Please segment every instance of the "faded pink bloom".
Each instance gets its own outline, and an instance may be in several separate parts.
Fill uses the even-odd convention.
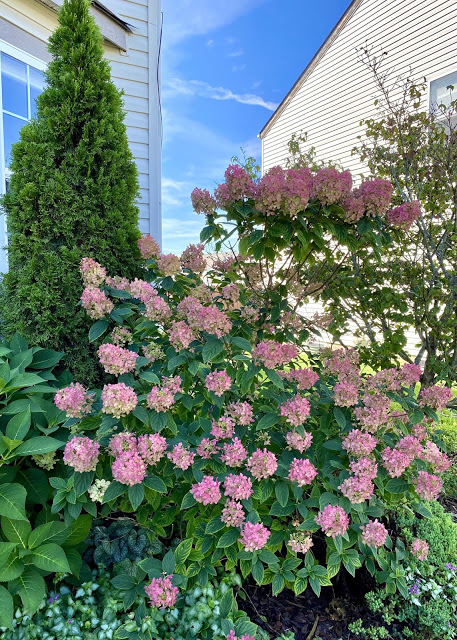
[[[190,492],[196,501],[204,505],[213,504],[217,504],[221,497],[220,485],[221,483],[210,476],[204,476],[202,480],[198,483],[191,486]]]
[[[101,318],[105,315],[111,313],[114,307],[114,305],[104,292],[98,288],[93,286],[86,286],[81,297],[81,304],[91,318],[96,320]]]
[[[167,446],[167,442],[166,438],[157,433],[141,435],[138,438],[138,452],[147,465],[155,465],[164,457]]]
[[[162,385],[163,389],[169,390],[174,394],[181,392],[182,382],[181,378],[179,375],[171,377],[162,376]]]
[[[65,446],[63,460],[66,465],[73,467],[75,471],[81,473],[95,471],[98,460],[100,447],[99,443],[92,440],[90,438],[78,436],[74,436]]]
[[[382,453],[383,466],[385,467],[388,473],[392,478],[396,477],[400,477],[412,462],[412,458],[406,453],[397,449],[391,449],[390,447],[386,447]]]
[[[289,548],[296,553],[307,553],[313,545],[312,539],[308,532],[301,531],[296,532],[292,533],[287,544],[288,544]]]
[[[239,301],[240,297],[240,289],[238,285],[234,283],[223,286],[221,292],[223,298],[229,302],[235,304]]]
[[[249,552],[262,549],[266,544],[270,536],[270,532],[262,523],[257,523],[245,522],[241,529],[241,536],[239,539],[245,550]]]
[[[122,432],[111,437],[108,447],[108,451],[113,457],[117,457],[122,453],[126,451],[137,451],[137,440],[136,436],[132,433],[128,432]]]
[[[134,389],[122,383],[104,385],[101,397],[103,406],[102,407],[102,413],[111,414],[118,418],[129,414],[137,407],[138,400]]]
[[[312,189],[314,198],[320,200],[322,204],[327,205],[336,203],[347,197],[351,191],[352,185],[352,175],[347,171],[339,172],[333,168],[323,168],[318,171],[313,178]]]
[[[81,418],[91,412],[93,402],[94,394],[88,394],[84,387],[79,383],[70,383],[70,385],[57,391],[54,397],[54,403],[60,410],[66,412],[67,417],[76,418]]]
[[[217,439],[203,438],[199,444],[196,449],[197,453],[201,458],[205,459],[209,459],[214,455],[218,453],[219,448],[217,444]]]
[[[362,198],[368,216],[384,215],[389,206],[392,198],[393,186],[389,181],[378,178],[374,178],[363,182],[358,189],[354,190],[355,195]]]
[[[295,431],[291,431],[286,434],[285,438],[288,446],[286,447],[289,449],[294,449],[302,453],[310,447],[312,442],[312,434],[308,432],[304,432],[303,436]]]
[[[415,364],[405,363],[399,371],[398,376],[400,382],[406,386],[411,386],[419,382],[422,374],[421,366]]]
[[[302,369],[293,369],[289,371],[284,373],[284,378],[290,381],[295,381],[299,390],[306,390],[312,388],[315,384],[319,378],[318,374],[310,368],[306,368]]]
[[[224,494],[229,497],[235,500],[247,500],[252,494],[252,480],[243,474],[229,474],[224,481]]]
[[[416,491],[421,498],[425,500],[433,500],[437,498],[442,488],[442,480],[437,476],[423,471],[419,471],[416,479],[414,482]]]
[[[238,402],[229,403],[226,407],[225,411],[226,415],[232,418],[235,422],[237,424],[245,426],[249,426],[254,421],[253,410],[251,405],[247,402],[242,402],[238,401]]]
[[[252,356],[255,363],[271,369],[285,365],[298,356],[298,348],[296,345],[285,343],[284,344],[271,340],[266,341],[262,341],[255,346],[252,352]]]
[[[159,608],[169,608],[174,607],[179,592],[178,588],[172,585],[172,575],[168,575],[160,578],[152,578],[151,583],[145,587],[145,591],[149,598],[150,598],[151,606]]]
[[[136,278],[130,283],[128,290],[131,296],[139,300],[145,304],[149,303],[158,296],[158,292],[149,282]]]
[[[175,403],[175,395],[173,391],[169,389],[165,388],[160,388],[157,386],[153,386],[147,397],[147,404],[148,408],[159,413],[168,411]]]
[[[356,418],[360,423],[364,429],[370,432],[376,432],[380,427],[385,425],[388,423],[389,417],[388,411],[391,403],[391,399],[379,393],[371,394],[365,393],[362,400],[363,406],[354,408],[354,414]]]
[[[97,262],[91,258],[83,257],[80,263],[80,272],[82,276],[83,282],[85,286],[89,286],[98,287],[105,282],[106,274],[106,269]]]
[[[237,165],[229,165],[225,172],[225,183],[220,184],[215,190],[214,194],[218,206],[223,209],[229,208],[233,204],[238,201],[255,197],[256,191],[256,186],[249,174],[244,168]]]
[[[355,223],[363,217],[365,213],[365,206],[362,199],[358,197],[353,192],[342,197],[341,205],[345,211],[346,217],[347,222],[351,223]]]
[[[157,258],[160,254],[160,246],[153,237],[149,233],[138,240],[138,245],[141,255],[143,259],[148,259]]]
[[[221,516],[221,521],[228,527],[241,527],[245,520],[245,516],[242,504],[241,503],[231,499],[228,499],[222,511]]]
[[[212,422],[211,435],[219,439],[228,439],[233,437],[235,428],[235,424],[231,418],[225,417],[221,417],[217,422],[215,421]]]
[[[127,328],[118,326],[111,332],[110,338],[113,344],[119,346],[123,346],[126,344],[131,344],[133,341],[133,336],[131,332]]]
[[[199,310],[199,326],[201,330],[220,338],[228,334],[232,327],[232,323],[226,314],[215,306],[211,305],[212,306],[202,306]]]
[[[363,543],[374,548],[378,548],[385,544],[385,542],[388,536],[388,532],[385,526],[376,519],[375,521],[370,520],[367,524],[361,527],[362,536],[361,537]]]
[[[162,324],[167,321],[170,317],[172,313],[171,309],[167,302],[161,297],[157,295],[148,301],[145,305],[145,309],[144,314],[147,319]]]
[[[343,495],[349,499],[352,504],[358,504],[370,499],[374,493],[374,485],[370,478],[365,476],[353,476],[343,481],[343,482],[339,487]]]
[[[358,402],[358,398],[359,392],[358,387],[350,382],[344,381],[335,384],[334,389],[334,402],[336,406],[350,407],[356,405]]]
[[[144,461],[136,450],[130,450],[128,451],[124,451],[112,462],[112,473],[115,480],[123,484],[130,486],[137,484],[142,483],[146,475],[146,465]]]
[[[307,459],[299,459],[295,458],[291,463],[289,470],[288,479],[291,481],[295,482],[301,487],[311,484],[317,473],[317,471],[313,464]]]
[[[411,546],[411,552],[418,560],[422,561],[426,560],[428,555],[429,547],[428,543],[424,540],[416,538],[413,542]]]
[[[297,394],[295,397],[291,398],[281,405],[280,406],[280,415],[285,418],[287,423],[295,427],[302,425],[310,413],[310,404],[308,399]]]
[[[278,465],[276,456],[271,452],[264,448],[265,449],[256,449],[246,463],[246,467],[255,479],[259,480],[272,476],[275,472]]]
[[[255,640],[255,637],[250,635],[244,635],[239,638],[235,635],[235,631],[233,630],[232,629],[226,637],[226,640]]]
[[[201,274],[205,271],[206,267],[206,262],[203,251],[204,245],[200,243],[196,245],[191,243],[182,253],[180,258],[181,262],[182,269],[187,269],[197,274]]]
[[[128,278],[118,276],[112,277],[107,276],[105,280],[105,284],[115,290],[129,292],[130,282]]]
[[[323,362],[328,372],[338,377],[339,382],[350,382],[356,385],[360,385],[359,362],[359,354],[352,348],[342,348],[332,351],[324,352],[325,357]]]
[[[208,190],[204,189],[195,188],[191,194],[191,198],[192,204],[194,211],[198,214],[209,214],[214,213],[217,207],[217,204],[215,200],[211,195]]]
[[[430,441],[427,441],[425,446],[422,451],[420,456],[422,460],[426,461],[434,467],[434,471],[438,473],[442,473],[448,470],[451,465],[451,461],[450,460],[445,453],[441,451],[436,444]]]
[[[223,452],[221,455],[221,461],[227,465],[233,467],[239,467],[247,457],[248,454],[240,439],[235,437],[232,443],[225,443],[223,447]]]
[[[194,462],[195,454],[188,449],[183,447],[182,443],[177,443],[179,444],[174,445],[172,451],[167,453],[167,457],[172,461],[175,466],[182,470],[188,469]]]
[[[408,435],[408,436],[401,438],[397,443],[395,447],[397,450],[401,451],[407,455],[412,461],[414,458],[421,457],[422,452],[423,448],[420,442],[417,438],[412,435]]]
[[[220,371],[214,371],[209,373],[206,377],[205,381],[205,385],[209,392],[213,392],[216,396],[220,397],[227,391],[231,388],[232,381],[225,370]]]
[[[350,467],[351,471],[355,476],[360,477],[364,477],[370,480],[374,480],[376,478],[378,471],[378,466],[376,462],[373,458],[363,457],[358,460],[350,462]]]
[[[349,519],[346,513],[342,507],[329,504],[322,510],[318,514],[315,518],[316,523],[320,526],[326,535],[334,538],[340,535],[344,535],[349,527]]]
[[[193,331],[185,321],[178,321],[176,322],[172,322],[170,327],[169,334],[169,340],[172,345],[178,353],[181,349],[187,349],[191,343],[195,340],[195,336]]]
[[[343,448],[351,455],[358,457],[367,456],[377,447],[377,440],[372,435],[363,432],[357,429],[353,429],[349,433],[343,440],[342,443]]]
[[[405,230],[408,230],[416,220],[420,217],[421,213],[420,205],[419,201],[416,200],[411,202],[407,202],[387,212],[386,216],[386,220],[389,225]]]
[[[167,254],[161,254],[157,259],[157,267],[159,271],[160,275],[167,277],[175,275],[181,271],[181,265],[179,257],[172,253]]]
[[[286,186],[286,177],[284,169],[278,165],[269,169],[262,177],[259,183],[255,200],[255,208],[259,211],[268,215],[273,215],[282,209],[284,203]]]
[[[433,386],[422,389],[419,395],[419,404],[423,406],[427,406],[438,411],[443,411],[453,396],[451,388],[434,385]]]
[[[138,355],[134,352],[116,345],[108,343],[106,343],[99,346],[98,353],[100,363],[106,372],[117,376],[135,370]]]

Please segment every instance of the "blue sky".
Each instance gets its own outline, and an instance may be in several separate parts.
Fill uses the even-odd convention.
[[[164,18],[162,54],[163,157],[163,251],[180,253],[190,242],[197,242],[204,219],[191,211],[190,194],[195,186],[212,190],[223,178],[223,173],[233,156],[240,155],[240,147],[260,161],[260,140],[257,135],[318,49],[349,4],[351,0],[328,0],[318,3],[313,0],[161,0]]]

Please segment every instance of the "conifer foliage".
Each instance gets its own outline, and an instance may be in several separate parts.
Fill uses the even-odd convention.
[[[22,129],[20,141],[13,147],[11,168],[13,173],[3,204],[7,215],[9,238],[9,272],[5,277],[1,309],[2,333],[8,335],[18,331],[32,343],[66,352],[67,364],[76,376],[90,382],[96,379],[88,337],[88,318],[79,303],[82,290],[78,267],[82,257],[95,255],[102,260],[110,273],[123,273],[132,278],[141,272],[141,257],[136,243],[139,237],[137,204],[138,184],[137,170],[127,140],[121,93],[111,81],[109,64],[103,57],[102,36],[89,10],[91,0],[65,0],[59,15],[59,25],[49,42],[49,49],[53,56],[46,75],[47,85],[37,102],[37,118]]]

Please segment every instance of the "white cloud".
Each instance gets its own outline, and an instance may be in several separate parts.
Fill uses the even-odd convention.
[[[205,223],[205,218],[194,213],[195,218],[189,219],[184,219],[181,217],[169,217],[165,216],[162,221],[164,241],[166,246],[162,247],[164,252],[172,251],[173,252],[180,252],[184,246],[191,242],[195,243],[199,241],[199,234]]]
[[[262,97],[251,93],[234,93],[229,89],[222,87],[214,87],[205,82],[194,80],[184,80],[176,77],[169,80],[164,88],[164,94],[168,97],[172,95],[178,95],[197,96],[221,101],[232,100],[242,104],[258,106],[264,107],[270,111],[275,111],[279,103],[264,100]]]
[[[228,56],[229,57],[239,57],[243,55],[244,55],[244,51],[241,49],[234,51],[229,53]]]

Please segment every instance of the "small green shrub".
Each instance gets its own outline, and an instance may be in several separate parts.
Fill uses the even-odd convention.
[[[449,409],[441,413],[439,417],[439,421],[435,426],[435,435],[441,440],[453,463],[449,470],[444,473],[442,478],[443,482],[443,491],[444,495],[453,500],[457,499],[457,467],[456,463],[457,459],[457,411]]]

